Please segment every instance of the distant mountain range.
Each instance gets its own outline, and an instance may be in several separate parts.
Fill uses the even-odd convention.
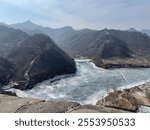
[[[13,24],[8,26],[15,28],[15,29],[19,29],[29,34],[42,33],[47,35],[53,39],[56,43],[61,46],[62,41],[63,42],[70,37],[71,34],[71,37],[74,32],[75,34],[75,30],[71,27],[67,26],[62,28],[55,29],[48,27],[44,27],[40,25],[35,24],[30,21],[26,21],[22,23]]]
[[[97,30],[84,29],[82,30],[75,30],[71,27],[66,26],[62,28],[54,29],[48,27],[44,27],[40,25],[35,24],[30,21],[26,21],[26,22],[9,25],[6,26],[12,27],[16,29],[20,29],[25,32],[31,35],[38,33],[42,33],[49,36],[59,47],[69,54],[74,57],[84,57],[92,59],[96,64],[97,66],[101,66],[102,68],[102,60],[106,60],[115,59],[124,60],[125,62],[125,59],[132,60],[136,65],[137,61],[141,65],[142,64],[142,60],[147,61],[149,61],[150,53],[150,38],[148,35],[148,30],[145,30],[139,31],[133,28],[128,29],[130,30],[121,31],[123,30],[105,29],[99,31]],[[134,64],[128,61],[130,63],[124,63],[123,61],[123,64],[127,64],[128,67],[129,65],[128,64]],[[136,59],[136,64],[133,60],[134,59]],[[143,63],[146,64],[145,62]]]

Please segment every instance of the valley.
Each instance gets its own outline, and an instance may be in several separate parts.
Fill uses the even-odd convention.
[[[0,25],[0,93],[5,95],[0,95],[2,103],[4,107],[0,109],[0,112],[36,112],[35,108],[40,107],[42,103],[44,106],[43,111],[39,110],[39,112],[137,112],[140,105],[150,106],[149,99],[146,95],[145,90],[149,89],[150,59],[150,38],[146,32],[138,31],[134,29],[126,30],[105,29],[101,30],[94,30],[88,29],[76,30],[68,26],[55,29],[35,24],[30,21],[26,21],[22,23],[8,25],[4,23]],[[5,111],[5,105],[8,107],[3,101],[3,97],[9,102],[11,103],[13,98],[15,98],[14,106],[11,110]],[[146,82],[146,89],[138,85],[145,84]],[[40,105],[35,106],[33,102],[38,102]],[[23,106],[15,107],[21,102]],[[10,97],[7,95],[15,95],[15,97]],[[112,100],[115,95],[116,100]],[[62,109],[59,109],[59,105],[61,105]],[[47,109],[50,105],[51,110]],[[53,109],[56,107],[58,111]],[[21,110],[25,107],[26,110]],[[103,102],[104,99],[107,102]]]

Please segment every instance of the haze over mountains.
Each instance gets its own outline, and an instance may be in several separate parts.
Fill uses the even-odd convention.
[[[111,29],[95,30],[86,29],[80,30],[75,30],[71,27],[67,26],[62,28],[55,29],[34,24],[30,21],[26,21],[26,22],[9,25],[7,25],[4,23],[0,23],[0,54],[1,60],[0,64],[1,76],[5,80],[1,81],[1,85],[9,83],[11,81],[16,82],[18,88],[23,90],[26,89],[31,88],[37,83],[47,79],[52,78],[57,75],[72,73],[76,72],[75,62],[69,55],[75,58],[77,57],[80,58],[82,57],[91,59],[97,66],[105,68],[120,67],[150,67],[149,56],[150,58],[150,37],[145,33],[140,32],[133,28],[125,31]],[[5,71],[9,65],[9,71]],[[66,53],[61,50],[62,48]]]
[[[15,28],[16,29],[20,29],[25,32],[29,34],[42,33],[47,35],[53,39],[56,43],[60,43],[57,45],[61,45],[62,41],[63,42],[71,36],[69,35],[73,36],[71,35],[75,33],[75,30],[71,27],[67,26],[62,28],[55,29],[48,27],[44,27],[40,25],[37,25],[33,23],[30,21],[26,21],[22,23],[13,24],[8,26]]]
[[[150,30],[146,29],[142,29],[144,30],[141,30],[141,32],[146,34],[150,36]]]
[[[131,28],[128,30],[121,31],[123,30],[105,29],[99,31],[97,30],[84,29],[82,30],[75,30],[71,27],[67,26],[62,28],[55,29],[48,27],[44,27],[40,25],[35,24],[30,21],[26,21],[22,23],[11,24],[13,25],[7,25],[3,23],[1,24],[17,29],[19,29],[25,32],[30,35],[32,35],[38,33],[42,33],[48,36],[53,39],[57,45],[67,53],[74,57],[84,57],[92,59],[94,63],[98,66],[105,67],[103,66],[102,65],[102,59],[110,59],[118,59],[122,60],[122,57],[125,62],[125,59],[130,60],[129,63],[126,63],[127,66],[131,66],[131,60],[136,59],[136,61],[132,61],[136,64],[137,61],[140,67],[142,67],[142,61],[144,58],[144,64],[147,64],[150,53],[149,49],[150,47],[150,38],[147,32],[149,31],[144,31],[142,30],[141,32],[133,28]],[[119,64],[121,63],[116,63]]]

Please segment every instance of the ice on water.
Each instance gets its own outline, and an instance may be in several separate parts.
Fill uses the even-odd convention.
[[[59,100],[76,101],[81,103],[82,104],[93,104],[99,99],[106,94],[107,90],[113,87],[119,88],[119,89],[127,87],[131,87],[145,82],[149,80],[150,70],[150,69],[117,69],[107,70],[100,68],[96,67],[93,63],[87,60],[78,60],[76,61],[77,65],[77,73],[73,75],[68,75],[58,76],[51,80],[48,80],[36,85],[33,89],[24,91],[16,90],[15,90],[17,95],[21,97],[29,97],[47,100]]]

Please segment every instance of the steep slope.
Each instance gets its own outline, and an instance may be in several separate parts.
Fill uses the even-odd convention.
[[[12,63],[8,61],[8,60],[1,57],[0,58],[0,89],[1,91],[1,87],[4,85],[7,85],[10,81],[12,77],[13,77],[15,73],[15,69]]]
[[[96,45],[97,47],[96,57],[102,58],[104,59],[119,58],[131,58],[133,53],[128,47],[126,43],[125,42],[120,40],[113,36],[108,35],[104,37],[101,43],[97,43],[100,45]]]
[[[62,50],[58,48],[50,38],[41,34],[37,34],[35,35],[30,37],[26,40],[23,42],[21,46],[16,48],[11,51],[10,52],[7,58],[16,66],[17,73],[15,73],[15,75],[13,79],[13,82],[15,82],[19,85],[15,87],[23,90],[32,88],[36,84],[43,81],[44,80],[55,77],[56,75],[60,75],[74,73],[76,72],[76,68],[74,60],[62,51]]]
[[[129,48],[133,50],[137,55],[142,56],[149,56],[150,54],[149,47],[150,49],[150,37],[147,37],[149,36],[143,34],[140,32],[130,32],[126,31],[112,30],[108,30],[110,34],[111,35],[115,36],[120,39],[124,41],[128,44]]]

